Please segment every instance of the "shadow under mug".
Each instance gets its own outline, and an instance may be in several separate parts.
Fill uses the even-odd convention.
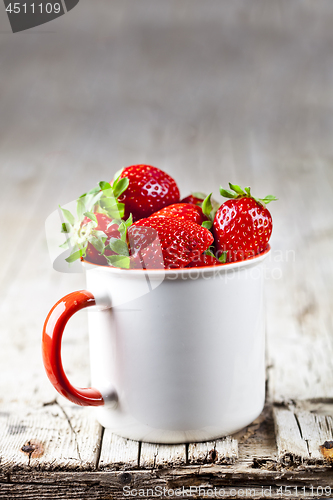
[[[236,432],[252,422],[262,411],[265,398],[265,343],[263,299],[264,261],[270,250],[269,246],[266,251],[251,259],[221,266],[168,270],[125,270],[83,263],[86,273],[88,291],[76,291],[62,298],[51,310],[44,324],[42,345],[44,366],[50,380],[58,392],[76,404],[96,407],[96,417],[102,425],[123,437],[147,442],[180,443],[210,440]],[[83,389],[71,385],[63,369],[61,358],[61,339],[67,322],[72,315],[83,308],[88,308],[91,379],[92,387]]]

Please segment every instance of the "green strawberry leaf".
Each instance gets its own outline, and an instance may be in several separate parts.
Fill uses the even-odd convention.
[[[74,217],[69,210],[65,209],[61,207],[60,207],[65,217],[72,226],[74,226],[75,222],[75,218]]]
[[[125,222],[127,228],[129,228],[133,223],[133,218],[131,213],[130,215],[126,221]]]
[[[121,240],[125,242],[126,242],[126,238],[127,228],[125,221],[122,221],[118,228],[119,231],[121,235]]]
[[[207,249],[204,253],[208,256],[215,258],[215,256],[211,250]]]
[[[96,186],[86,193],[87,194],[95,194],[99,192],[100,192],[100,187],[98,186]],[[81,197],[85,196],[86,195],[82,195]]]
[[[124,169],[123,167],[122,169],[118,170],[114,175],[114,180],[113,185],[117,182],[121,174]]]
[[[84,215],[90,219],[92,221],[98,225],[98,222],[96,217],[95,214],[94,214],[90,212],[84,212],[84,214],[82,215]]]
[[[112,190],[112,188],[110,184],[110,183],[104,181],[100,181],[102,182],[99,182],[99,186],[102,191],[108,190]]]
[[[103,197],[100,201],[100,206],[105,209],[107,210],[109,209],[113,209],[117,206],[117,202],[116,198],[112,196],[113,197]]]
[[[89,243],[91,243],[98,252],[102,255],[104,254],[105,246],[104,241],[100,238],[93,235],[88,238]]]
[[[112,220],[112,221],[107,224],[107,229],[111,228],[109,227],[113,225],[117,225],[119,226],[123,221],[123,220],[115,218],[113,219]]]
[[[84,204],[84,211],[88,211],[89,212],[94,211],[94,207],[103,194],[103,192],[98,189],[98,192],[90,193],[90,192],[85,195],[83,195],[77,200]]]
[[[219,256],[218,260],[222,263],[226,263],[227,256],[227,252],[225,251],[223,252],[222,252],[221,256]]]
[[[262,205],[268,204],[272,201],[276,201],[277,199],[274,195],[269,195],[262,199],[260,198],[255,198],[251,193],[250,187],[245,187],[243,192],[243,190],[240,186],[229,183],[229,187],[237,194],[232,193],[230,190],[226,190],[222,188],[222,185],[220,188],[220,192],[222,196],[235,199],[237,198],[246,197],[254,199],[256,202]]]
[[[83,218],[84,213],[86,209],[85,204],[85,197],[80,197],[77,201],[77,215],[80,222]]]
[[[117,219],[123,216],[123,211],[119,211],[118,206],[118,205],[112,208],[104,209],[101,210],[101,212],[106,214],[109,217],[114,220],[115,219]]]
[[[87,210],[90,211],[94,206],[101,198],[102,197],[104,192],[100,190],[98,190],[98,192],[94,194],[93,195],[90,201],[90,206],[87,206]]]
[[[271,201],[275,201],[279,200],[274,196],[272,195],[268,195],[263,199],[259,199],[259,201],[265,204],[267,204],[271,202]]]
[[[126,242],[121,239],[115,238],[111,238],[109,244],[110,249],[117,253],[119,255],[125,256],[129,256],[129,250]]]
[[[212,200],[213,209],[212,210],[210,216],[211,220],[215,221],[214,220],[216,213],[220,206],[220,204],[214,200]]]
[[[229,183],[229,187],[239,195],[245,195],[245,193],[240,187],[240,186]]]
[[[211,202],[211,198],[212,194],[211,192],[204,200],[202,204],[202,210],[204,214],[205,215],[209,217],[213,207]]]
[[[115,197],[111,196],[106,198],[102,198],[100,201],[100,206],[102,210],[105,213],[111,218],[114,219],[121,219],[124,215],[125,205],[122,203],[118,203]]]
[[[128,227],[130,227],[133,222],[132,218],[132,214],[131,213],[129,217],[125,222],[124,220],[120,220],[118,225],[119,225],[118,229],[121,235],[121,240],[126,243],[127,239],[127,231]]]
[[[233,199],[237,197],[237,195],[235,195],[235,194],[228,190],[223,189],[221,185],[220,190],[220,194],[224,197],[229,198],[233,198]]]
[[[121,203],[117,203],[117,213],[118,217],[122,218],[124,217],[125,209],[125,204]]]
[[[71,263],[81,258],[82,254],[82,250],[81,249],[77,251],[76,251],[69,256],[69,257],[65,259],[68,263]]]
[[[98,230],[94,230],[93,233],[93,235],[99,238],[104,239],[105,242],[107,238],[107,235],[102,231]]]
[[[127,188],[129,184],[129,180],[127,177],[123,177],[125,178],[122,178],[117,181],[115,186],[113,186],[113,191],[115,198],[118,198]]]
[[[210,230],[213,225],[213,222],[211,221],[205,221],[200,225],[203,227],[209,230]]]
[[[109,264],[115,267],[119,267],[125,269],[129,269],[130,267],[130,259],[128,256],[118,255],[112,255],[110,256],[105,256]]]
[[[62,223],[61,228],[62,226],[61,233],[69,233],[71,232],[71,228],[72,226],[68,223]]]

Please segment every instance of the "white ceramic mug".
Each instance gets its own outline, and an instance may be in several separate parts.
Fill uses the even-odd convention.
[[[269,252],[269,247],[265,252],[251,259],[219,266],[170,270],[124,270],[84,263],[87,277],[87,291],[74,292],[63,298],[52,308],[45,322],[43,336],[43,359],[48,376],[55,387],[61,394],[77,404],[96,406],[96,416],[101,424],[121,436],[136,440],[164,443],[180,443],[209,440],[234,433],[250,423],[261,413],[265,398],[265,349],[263,297],[264,261]],[[80,389],[72,386],[64,373],[60,354],[62,333],[69,318],[77,311],[88,306],[89,326],[92,388]]]

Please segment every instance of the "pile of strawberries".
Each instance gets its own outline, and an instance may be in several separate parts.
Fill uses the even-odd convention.
[[[272,218],[265,205],[276,199],[272,194],[263,199],[257,199],[252,196],[249,188],[241,189],[238,185],[229,184],[230,190],[220,189],[221,195],[229,199],[220,206],[212,198],[201,193],[194,193],[180,201],[180,192],[174,179],[158,168],[147,165],[134,165],[123,169],[115,175],[112,183],[100,182],[99,186],[81,196],[77,201],[77,217],[73,216],[67,209],[61,209],[66,220],[62,225],[62,232],[68,236],[62,247],[71,249],[71,255],[65,260],[72,262],[79,259],[101,265],[131,269],[165,269],[222,265],[228,262],[235,262],[253,257],[266,250],[272,231]]]

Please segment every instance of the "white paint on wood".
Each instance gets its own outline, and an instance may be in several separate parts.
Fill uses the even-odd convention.
[[[318,462],[323,462],[323,457],[320,451],[319,446],[324,444],[325,441],[333,441],[333,421],[332,416],[321,415],[317,415],[308,411],[296,411],[295,414],[301,430],[302,438],[306,441],[311,461]]]
[[[277,444],[279,460],[285,463],[292,463],[294,462],[299,463],[305,461],[309,461],[309,453],[306,441],[302,438],[297,421],[293,412],[289,410],[281,408],[274,408],[273,412],[275,423],[276,440]]]

